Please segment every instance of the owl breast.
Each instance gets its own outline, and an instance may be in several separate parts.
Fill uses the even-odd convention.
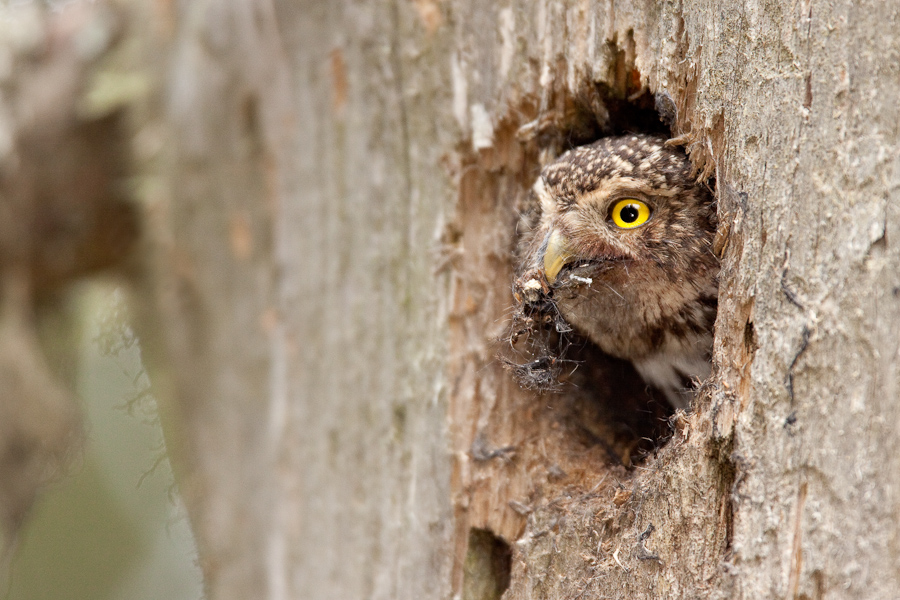
[[[671,281],[654,265],[619,264],[603,267],[590,265],[572,270],[565,281],[553,288],[553,298],[560,313],[567,322],[609,355],[631,361],[644,380],[664,393],[675,408],[685,408],[689,402],[693,383],[709,376],[717,291],[714,278],[698,273],[696,278]],[[695,285],[698,281],[706,283],[699,290]]]

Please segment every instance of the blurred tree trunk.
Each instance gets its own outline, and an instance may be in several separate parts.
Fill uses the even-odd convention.
[[[73,5],[63,12],[50,11],[40,2],[0,6],[0,147],[0,589],[4,589],[8,568],[20,527],[39,492],[77,459],[83,439],[82,420],[74,392],[81,321],[69,294],[73,284],[103,272],[124,270],[138,234],[138,213],[121,184],[130,171],[129,138],[121,100],[98,99],[95,76],[120,39],[122,20],[106,6]]]
[[[696,2],[401,0],[318,2],[198,0],[156,4],[137,27],[155,48],[162,93],[136,113],[135,147],[142,162],[146,268],[136,295],[155,389],[166,409],[165,426],[193,523],[210,598],[498,598],[676,598],[889,598],[900,585],[900,400],[900,323],[897,198],[900,187],[900,6],[880,2],[786,3]],[[722,276],[713,380],[691,414],[675,420],[673,439],[633,469],[612,461],[602,447],[586,444],[560,415],[569,410],[563,398],[520,391],[494,357],[511,300],[517,213],[538,170],[588,109],[602,130],[622,129],[621,111],[649,94],[669,95],[676,109],[673,126],[701,173],[716,176],[722,232]]]

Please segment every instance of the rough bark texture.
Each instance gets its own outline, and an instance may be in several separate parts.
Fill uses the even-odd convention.
[[[400,598],[496,597],[510,577],[506,598],[889,597],[898,586],[898,495],[897,252],[890,239],[898,184],[898,8],[882,3],[526,2],[191,2],[170,10],[172,64],[162,118],[172,142],[163,191],[152,205],[158,252],[152,261],[161,362],[169,368],[188,495],[211,597]],[[567,140],[584,105],[607,130],[623,127],[612,103],[634,101],[642,88],[670,95],[677,109],[674,128],[703,175],[717,177],[724,263],[714,377],[690,416],[677,418],[670,442],[635,468],[615,464],[606,432],[584,437],[568,418],[577,399],[519,391],[494,357],[509,309],[517,214],[538,167]]]
[[[197,0],[156,4],[145,36],[165,60],[159,98],[138,111],[136,147],[146,170],[146,270],[137,299],[156,392],[167,404],[167,435],[177,460],[211,598],[497,598],[664,598],[889,598],[900,586],[900,491],[898,249],[893,239],[900,174],[900,7],[881,2],[681,2],[416,0],[319,2]],[[612,418],[619,392],[602,384],[618,372],[613,364],[596,389],[541,396],[517,387],[496,357],[511,306],[518,217],[538,168],[565,144],[585,136],[634,126],[627,112],[656,94],[672,98],[674,131],[703,176],[716,177],[722,269],[714,374],[690,414],[675,417],[669,442],[634,466],[630,416]]]

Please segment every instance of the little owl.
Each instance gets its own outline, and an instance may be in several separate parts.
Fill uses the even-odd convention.
[[[706,378],[710,371],[714,319],[716,315],[719,265],[712,248],[717,221],[708,185],[696,182],[688,157],[679,149],[667,146],[663,138],[645,135],[603,138],[595,143],[570,150],[544,168],[533,189],[540,204],[540,222],[516,285],[518,298],[527,305],[553,303],[567,323],[609,355],[631,361],[644,380],[664,393],[674,408],[688,407],[692,394],[692,382]]]

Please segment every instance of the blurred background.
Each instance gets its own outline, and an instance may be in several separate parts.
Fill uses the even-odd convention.
[[[82,284],[74,293],[80,324],[80,359],[77,368],[77,391],[86,420],[86,441],[82,456],[73,461],[68,477],[57,479],[38,499],[22,530],[20,542],[13,559],[6,600],[126,600],[195,600],[203,596],[194,542],[167,457],[155,400],[142,364],[139,344],[128,322],[125,296],[113,283]]]

